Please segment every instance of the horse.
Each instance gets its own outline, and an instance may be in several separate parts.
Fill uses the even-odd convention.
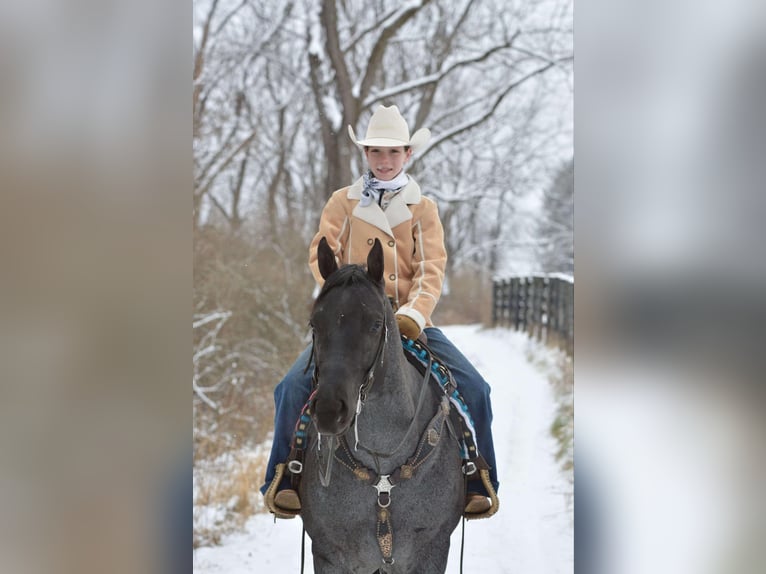
[[[462,517],[464,494],[461,458],[453,426],[449,424],[447,399],[409,363],[403,351],[393,308],[385,293],[383,249],[376,238],[367,258],[367,265],[337,265],[334,254],[324,237],[317,247],[318,266],[325,283],[313,305],[310,322],[313,333],[313,347],[315,388],[307,404],[311,419],[300,489],[303,525],[312,540],[313,563],[316,574],[441,574],[446,570],[451,534]]]

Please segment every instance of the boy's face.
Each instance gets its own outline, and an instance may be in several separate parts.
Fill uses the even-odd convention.
[[[405,150],[403,146],[397,147],[370,147],[365,150],[365,155],[370,169],[375,177],[380,180],[387,181],[391,180],[400,173],[412,154],[412,149]]]

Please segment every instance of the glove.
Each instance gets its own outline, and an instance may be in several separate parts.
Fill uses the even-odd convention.
[[[400,333],[410,339],[415,340],[421,334],[421,330],[417,322],[408,316],[401,314],[397,314],[396,317],[397,322]]]

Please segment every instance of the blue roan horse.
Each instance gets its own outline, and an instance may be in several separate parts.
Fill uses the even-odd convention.
[[[318,247],[319,270],[326,281],[312,310],[316,388],[309,404],[312,422],[300,488],[304,526],[311,538],[315,573],[320,574],[371,574],[375,572],[391,574],[439,574],[446,569],[451,534],[461,518],[464,500],[460,452],[448,416],[447,400],[411,366],[405,357],[392,308],[384,292],[382,247],[377,239],[368,255],[367,267],[348,265],[338,268],[332,251],[323,238]]]

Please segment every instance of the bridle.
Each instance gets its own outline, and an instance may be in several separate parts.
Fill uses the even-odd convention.
[[[383,332],[379,340],[378,346],[375,357],[369,368],[362,384],[359,389],[357,415],[361,410],[361,404],[366,400],[367,394],[371,388],[374,382],[374,377],[376,366],[383,364],[383,352],[387,343],[388,335],[388,326],[384,321]]]
[[[383,332],[380,337],[376,353],[359,389],[356,411],[357,416],[361,411],[361,407],[366,398],[369,391],[371,389],[375,379],[375,370],[378,365],[383,363],[383,354],[388,338],[388,324],[384,321],[383,328]],[[315,331],[312,324],[312,349],[304,373],[307,371],[313,359],[314,363],[314,368],[312,376],[312,387],[317,388],[319,381],[319,374],[316,350]]]
[[[366,400],[367,394],[373,385],[375,370],[377,366],[383,362],[383,354],[388,338],[388,324],[384,321],[382,333],[379,340],[375,356],[359,388],[357,410],[357,415],[361,407],[360,404]],[[312,323],[311,327],[312,341],[311,352],[304,371],[305,374],[311,365],[312,359],[314,363],[314,367],[312,375],[312,388],[316,389],[319,382],[319,373],[316,349],[315,330]]]
[[[383,364],[383,355],[388,339],[388,323],[384,321],[382,333],[379,340],[375,356],[359,388],[353,424],[355,441],[354,448],[355,452],[360,448],[376,458],[387,458],[393,456],[402,446],[416,424],[417,416],[414,416],[407,431],[398,446],[389,453],[383,453],[369,449],[359,443],[358,424],[359,416],[367,396],[375,381],[375,375],[376,367]],[[313,358],[314,368],[312,376],[312,387],[316,392],[319,382],[319,372],[316,351],[315,331],[312,324],[312,350],[304,373],[308,370]],[[422,384],[415,415],[420,411],[423,404],[427,385]],[[317,445],[321,449],[321,435]],[[429,372],[426,372],[426,380]]]
[[[358,420],[364,403],[375,381],[376,369],[383,364],[384,354],[388,339],[388,322],[384,321],[375,356],[364,377],[358,391],[358,397],[354,419],[355,451],[360,448],[373,457],[375,464],[375,470],[367,468],[353,456],[345,435],[348,429],[340,435],[320,435],[316,445],[320,483],[329,487],[332,462],[337,458],[344,467],[352,471],[356,479],[365,481],[377,490],[377,515],[376,536],[384,564],[394,564],[389,506],[391,489],[412,477],[414,472],[435,450],[444,425],[458,441],[461,435],[467,437],[463,446],[467,451],[472,450],[477,457],[470,458],[474,471],[462,470],[466,475],[476,471],[477,466],[473,459],[484,461],[472,445],[470,428],[466,428],[457,407],[447,399],[457,393],[454,381],[448,371],[435,360],[430,350],[425,346],[427,363],[422,355],[408,354],[407,359],[418,368],[424,377],[415,411],[408,429],[395,449],[389,453],[378,452],[359,444],[358,431]],[[433,379],[444,394],[433,418],[425,427],[414,453],[406,462],[387,475],[381,474],[379,458],[390,458],[401,449],[420,419],[419,415],[425,402],[429,378]],[[316,355],[315,331],[312,324],[312,347],[305,373],[314,359],[314,369],[312,375],[314,389],[298,421],[309,425],[311,401],[317,390],[319,377]],[[303,446],[293,448],[288,468],[298,480],[302,470]],[[419,342],[402,338],[406,350]],[[463,572],[463,553],[464,529],[460,557],[460,571]],[[435,373],[440,373],[444,368],[446,381],[442,382]],[[303,569],[305,542],[301,554],[301,573]],[[488,473],[481,477],[489,489]],[[462,396],[455,399],[462,402]]]
[[[359,388],[354,418],[355,450],[359,448],[358,431],[358,419],[364,402],[375,380],[375,371],[377,366],[383,364],[383,354],[388,338],[388,324],[384,321],[382,333],[379,340],[375,356]],[[319,382],[319,371],[316,350],[315,330],[312,323],[312,348],[304,373],[307,371],[313,359],[314,365],[312,376],[312,392],[309,401],[317,391]],[[333,452],[337,446],[335,437],[329,436],[327,445],[329,453],[326,464],[320,464],[320,481],[325,486],[329,485],[333,456]],[[318,432],[317,451],[321,451],[322,435]],[[322,465],[326,468],[321,470]]]

